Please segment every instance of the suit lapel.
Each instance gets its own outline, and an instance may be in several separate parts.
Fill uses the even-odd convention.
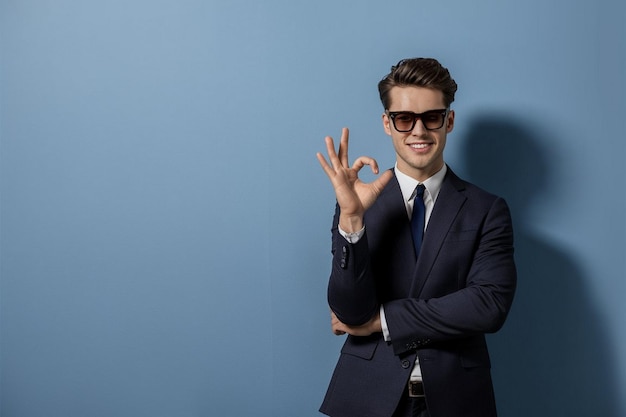
[[[424,285],[428,279],[433,266],[438,256],[439,252],[451,226],[466,200],[465,196],[461,191],[465,188],[463,183],[448,167],[448,171],[444,180],[428,224],[424,237],[419,258],[416,267],[412,287],[410,293],[411,297],[419,297]]]

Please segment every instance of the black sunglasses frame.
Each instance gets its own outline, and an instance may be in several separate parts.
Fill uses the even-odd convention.
[[[446,116],[449,110],[450,109],[436,109],[420,113],[415,113],[406,111],[402,111],[394,112],[387,111],[388,116],[391,118],[393,125],[396,130],[401,133],[405,133],[410,132],[414,129],[418,119],[422,121],[425,129],[431,131],[440,129],[445,124]],[[411,115],[413,118],[413,122],[410,129],[407,130],[403,129],[401,130],[396,127],[396,120],[395,120],[398,115]],[[431,128],[427,127],[422,118],[431,114],[443,114],[441,125],[435,128]]]

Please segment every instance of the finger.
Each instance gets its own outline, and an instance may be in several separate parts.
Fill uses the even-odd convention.
[[[342,168],[340,159],[335,149],[334,144],[334,140],[329,136],[328,135],[325,139],[327,151],[329,159],[329,161],[333,168],[337,169],[337,168]]]
[[[321,166],[327,175],[332,179],[335,173],[335,171],[332,165],[340,164],[338,159],[334,148],[334,144],[333,140],[329,135],[325,139],[326,146],[329,157],[329,161],[328,162],[321,152],[317,152],[316,156]]]
[[[316,155],[316,156],[322,168],[329,177],[334,171],[330,165],[328,163],[323,155],[319,152]]]
[[[339,151],[338,156],[342,166],[347,168],[349,167],[348,150],[349,129],[345,127],[342,129],[342,133],[339,147]]]
[[[334,322],[331,326],[332,332],[337,335],[342,335],[346,333],[346,330],[343,326],[342,328],[342,323],[338,322]]]
[[[375,159],[366,156],[362,156],[358,158],[357,158],[354,163],[352,167],[352,168],[358,172],[363,166],[368,165],[370,166],[374,174],[378,174],[378,165]]]
[[[338,336],[346,334],[346,331],[342,329],[344,328],[341,326],[344,326],[342,322],[338,319],[335,313],[331,310],[330,309],[331,321],[331,328],[333,333]]]
[[[374,174],[378,174],[379,173],[379,169],[377,161],[375,159],[371,159],[370,165],[369,163],[371,169]]]

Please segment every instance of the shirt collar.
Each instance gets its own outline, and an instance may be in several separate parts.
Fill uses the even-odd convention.
[[[429,178],[422,182],[425,187],[425,200],[430,199],[434,203],[438,195],[447,171],[447,165],[444,163],[443,167],[439,171]],[[420,182],[409,176],[399,170],[396,163],[394,169],[396,177],[400,186],[405,205],[410,199],[416,187]]]

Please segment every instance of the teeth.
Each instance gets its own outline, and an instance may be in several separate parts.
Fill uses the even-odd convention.
[[[427,144],[411,144],[410,147],[418,149],[422,149],[427,147],[429,145]]]

